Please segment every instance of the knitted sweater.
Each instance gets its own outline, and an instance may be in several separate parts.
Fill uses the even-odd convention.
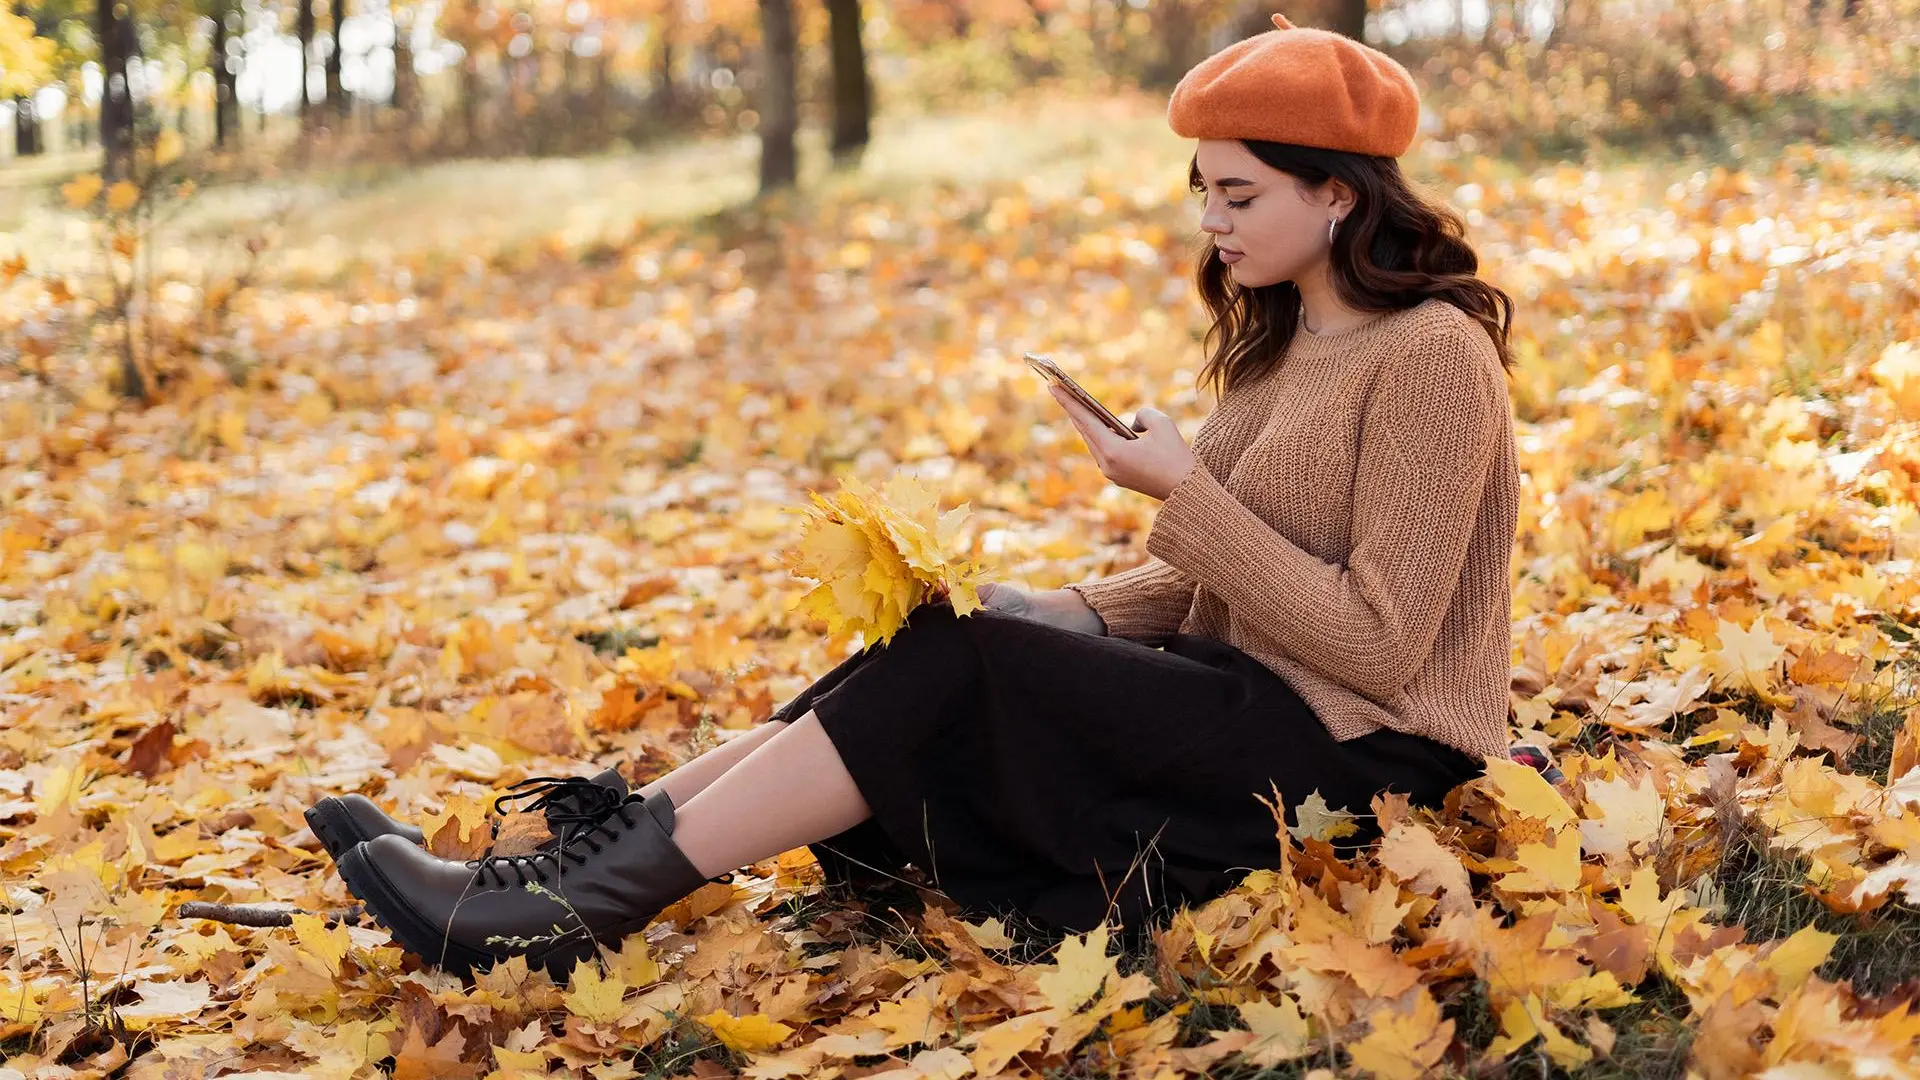
[[[1511,555],[1517,529],[1518,469],[1506,377],[1489,334],[1474,318],[1443,300],[1431,299],[1347,330],[1316,335],[1301,328],[1274,370],[1225,394],[1191,441],[1198,464],[1167,494],[1146,537],[1147,562],[1099,580],[1072,584],[1116,635],[1158,647],[1173,632],[1203,635],[1238,647],[1283,678],[1339,742],[1391,727],[1478,754],[1507,754],[1511,649]]]

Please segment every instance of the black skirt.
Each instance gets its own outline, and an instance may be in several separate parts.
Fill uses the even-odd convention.
[[[1129,934],[1231,889],[1249,870],[1279,866],[1277,827],[1265,800],[1278,788],[1287,825],[1297,825],[1296,805],[1316,789],[1330,807],[1362,814],[1360,833],[1337,842],[1346,850],[1379,836],[1369,803],[1383,789],[1405,793],[1416,804],[1437,806],[1454,786],[1482,772],[1480,759],[1433,740],[1387,729],[1338,743],[1280,676],[1241,650],[1205,636],[1176,634],[1160,649],[1127,639],[1086,634],[987,609],[962,617],[943,601],[918,606],[889,644],[872,644],[836,667],[770,717],[788,722],[814,710],[872,811],[872,818],[809,847],[832,881],[867,882],[894,878],[935,888],[966,910],[1014,914],[1073,933],[1091,930],[1109,918]]]

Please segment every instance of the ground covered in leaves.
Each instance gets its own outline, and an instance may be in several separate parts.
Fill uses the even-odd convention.
[[[1050,351],[1119,411],[1154,403],[1192,433],[1212,403],[1193,387],[1204,324],[1189,278],[1201,241],[1180,141],[1107,146],[1074,190],[1000,179],[824,193],[701,219],[647,219],[613,239],[383,252],[321,279],[264,281],[238,302],[240,364],[190,366],[150,408],[0,382],[0,1058],[0,1076],[596,1076],[1249,1076],[1270,1069],[1398,1077],[1511,1069],[1526,1075],[1902,1076],[1920,1049],[1920,712],[1914,709],[1913,625],[1920,614],[1920,195],[1830,149],[1797,146],[1743,171],[1690,162],[1526,169],[1430,147],[1408,165],[1469,217],[1485,275],[1517,298],[1515,402],[1524,484],[1515,573],[1514,738],[1552,748],[1566,782],[1500,762],[1435,813],[1380,799],[1384,839],[1343,862],[1320,835],[1276,830],[1275,865],[1133,946],[975,917],[922,890],[889,897],[827,893],[804,849],[705,887],[564,986],[510,964],[469,985],[421,968],[379,929],[325,916],[351,902],[300,813],[321,795],[361,790],[455,848],[485,836],[484,801],[518,778],[620,765],[639,782],[756,723],[857,646],[793,609],[810,585],[782,568],[807,492],[908,470],[971,511],[962,545],[1004,579],[1043,589],[1133,565],[1155,504],[1107,484],[1018,354]],[[262,928],[186,916],[182,904],[271,904],[308,913]],[[30,251],[2,300],[15,326],[48,302]]]

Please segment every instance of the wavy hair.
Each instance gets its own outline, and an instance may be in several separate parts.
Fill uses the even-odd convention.
[[[1507,293],[1475,276],[1479,258],[1465,240],[1465,221],[1455,210],[1415,189],[1394,158],[1259,140],[1240,140],[1256,158],[1313,189],[1336,177],[1356,192],[1356,204],[1337,229],[1330,254],[1330,278],[1343,304],[1357,311],[1383,313],[1409,308],[1435,296],[1453,304],[1480,322],[1494,341],[1503,369],[1513,369],[1508,340],[1514,305]],[[1213,318],[1202,343],[1209,356],[1196,381],[1214,384],[1217,395],[1263,375],[1279,363],[1298,328],[1300,291],[1292,281],[1248,288],[1234,283],[1208,239],[1196,272],[1197,287]],[[1195,156],[1190,165],[1189,187],[1199,194],[1207,191]]]

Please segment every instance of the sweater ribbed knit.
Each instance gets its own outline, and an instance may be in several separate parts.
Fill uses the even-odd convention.
[[[1511,652],[1511,555],[1517,527],[1518,471],[1507,379],[1492,341],[1478,321],[1444,300],[1431,299],[1347,330],[1317,336],[1301,328],[1274,370],[1223,395],[1191,443],[1198,462],[1164,500],[1146,537],[1147,562],[1099,580],[1070,584],[1105,621],[1109,634],[1160,646],[1171,632],[1203,635],[1233,645],[1268,666],[1299,694],[1338,742],[1388,728],[1426,737],[1472,754],[1507,754]]]

